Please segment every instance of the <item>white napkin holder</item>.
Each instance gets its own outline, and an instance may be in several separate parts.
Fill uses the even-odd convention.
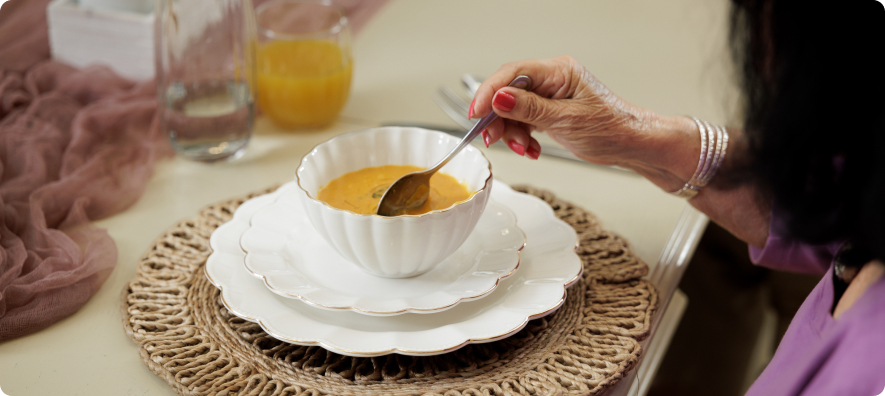
[[[53,0],[47,8],[47,16],[51,54],[54,60],[76,67],[83,67],[93,64],[104,64],[110,67],[121,76],[135,80],[146,80],[154,77],[154,14],[152,6],[142,0],[133,0],[126,2],[118,2],[116,7],[102,7],[100,2],[86,0],[79,3],[75,0]]]

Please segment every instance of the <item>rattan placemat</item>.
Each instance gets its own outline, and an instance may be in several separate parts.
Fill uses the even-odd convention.
[[[237,207],[255,194],[206,207],[195,217],[174,225],[158,238],[137,265],[137,278],[130,282],[123,295],[123,320],[126,333],[139,345],[140,354],[146,365],[182,395],[446,395],[500,395],[597,394],[612,386],[635,366],[642,351],[639,343],[649,332],[658,295],[652,285],[640,278],[649,268],[634,255],[622,239],[602,229],[595,216],[540,189],[520,187],[516,189],[540,197],[552,206],[557,216],[576,228],[581,243],[577,251],[585,266],[583,278],[569,289],[565,304],[553,315],[529,322],[528,326],[512,337],[492,343],[469,345],[451,353],[429,357],[396,355],[356,358],[336,354],[318,347],[287,344],[268,336],[259,326],[236,317],[222,306],[218,290],[207,281],[202,268],[210,253],[209,238],[214,229],[229,220]]]

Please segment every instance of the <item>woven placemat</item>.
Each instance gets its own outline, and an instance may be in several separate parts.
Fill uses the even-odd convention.
[[[450,353],[429,357],[414,357],[395,354],[372,358],[343,356],[315,346],[300,346],[281,342],[267,335],[258,325],[236,317],[223,307],[217,290],[204,276],[203,267],[210,253],[209,238],[214,229],[229,220],[237,207],[250,198],[273,190],[265,191],[207,207],[197,216],[174,225],[158,238],[137,266],[137,278],[130,282],[123,295],[123,320],[126,333],[139,345],[140,354],[146,365],[182,395],[446,395],[516,395],[597,394],[612,386],[635,366],[642,351],[639,343],[650,331],[652,315],[658,301],[654,286],[641,279],[649,268],[630,251],[625,241],[601,228],[595,216],[556,197],[549,192],[527,187],[515,188],[541,198],[551,205],[557,216],[576,228],[580,240],[579,253],[584,265],[584,277],[569,289],[565,304],[554,314],[531,322],[516,335],[496,342],[471,345]]]

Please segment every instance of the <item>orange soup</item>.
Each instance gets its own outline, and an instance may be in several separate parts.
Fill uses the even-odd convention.
[[[274,41],[262,45],[257,49],[258,72],[258,102],[262,111],[275,122],[281,126],[288,128],[319,126],[330,123],[335,119],[347,100],[350,88],[352,69],[352,62],[336,43],[320,40],[306,41]]]
[[[399,165],[388,165],[377,167],[371,167],[348,173],[333,180],[319,190],[317,198],[333,207],[354,212],[360,214],[374,214],[382,196],[390,185],[405,174],[425,169],[417,166]],[[420,207],[406,210],[404,214],[414,215],[447,208],[457,203],[468,199],[473,195],[466,186],[451,176],[438,171],[430,180],[430,196],[424,205]]]

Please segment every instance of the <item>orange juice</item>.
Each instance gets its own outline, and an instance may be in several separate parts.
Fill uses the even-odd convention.
[[[324,125],[332,122],[344,106],[349,93],[353,63],[336,43],[322,40],[288,41],[270,41],[260,46],[257,51],[258,71],[258,103],[263,112],[279,125],[288,128],[292,128]]]

